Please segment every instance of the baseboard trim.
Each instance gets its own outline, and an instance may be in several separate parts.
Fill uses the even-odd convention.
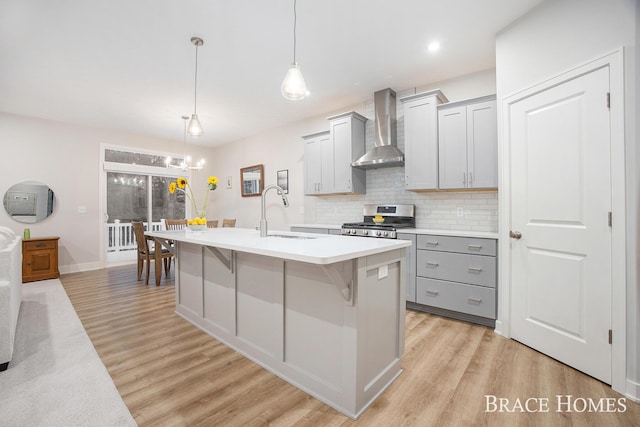
[[[628,398],[636,402],[640,403],[640,383],[635,382],[628,379],[627,380],[627,385],[625,395]]]
[[[61,274],[66,274],[86,271],[97,270],[103,268],[100,262],[90,262],[92,263],[75,264],[69,265],[59,266],[59,270]]]

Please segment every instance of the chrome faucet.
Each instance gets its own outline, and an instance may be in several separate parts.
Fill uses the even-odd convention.
[[[285,207],[289,207],[289,203],[286,195],[283,189],[277,185],[273,184],[269,185],[263,190],[261,198],[261,209],[260,232],[260,237],[267,237],[267,224],[266,215],[265,200],[265,196],[268,191],[269,190],[274,188],[278,190],[282,196],[282,200]]]

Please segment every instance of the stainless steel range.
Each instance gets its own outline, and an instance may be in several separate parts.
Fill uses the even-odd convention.
[[[384,238],[395,239],[397,235],[397,229],[402,228],[415,228],[415,205],[384,205],[366,204],[363,209],[364,221],[356,223],[346,223],[341,226],[341,235],[347,235],[365,237]],[[382,223],[377,217],[381,217]]]

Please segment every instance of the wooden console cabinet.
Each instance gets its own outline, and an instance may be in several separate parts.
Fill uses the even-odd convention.
[[[26,239],[22,241],[22,283],[56,278],[60,277],[58,266],[58,243],[59,237],[43,237],[37,238]]]

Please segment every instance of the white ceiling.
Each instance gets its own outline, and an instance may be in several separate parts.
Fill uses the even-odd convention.
[[[297,6],[297,58],[312,96],[302,101],[288,101],[280,96],[280,85],[293,56],[293,0],[0,0],[0,111],[178,140],[182,140],[182,115],[193,112],[195,48],[189,40],[194,34],[205,40],[199,51],[197,111],[206,134],[192,142],[208,145],[225,143],[308,117],[319,115],[371,99],[373,91],[389,87],[400,90],[495,67],[495,33],[541,2],[537,0],[299,0]],[[442,49],[435,54],[427,51],[428,42],[438,39]]]

